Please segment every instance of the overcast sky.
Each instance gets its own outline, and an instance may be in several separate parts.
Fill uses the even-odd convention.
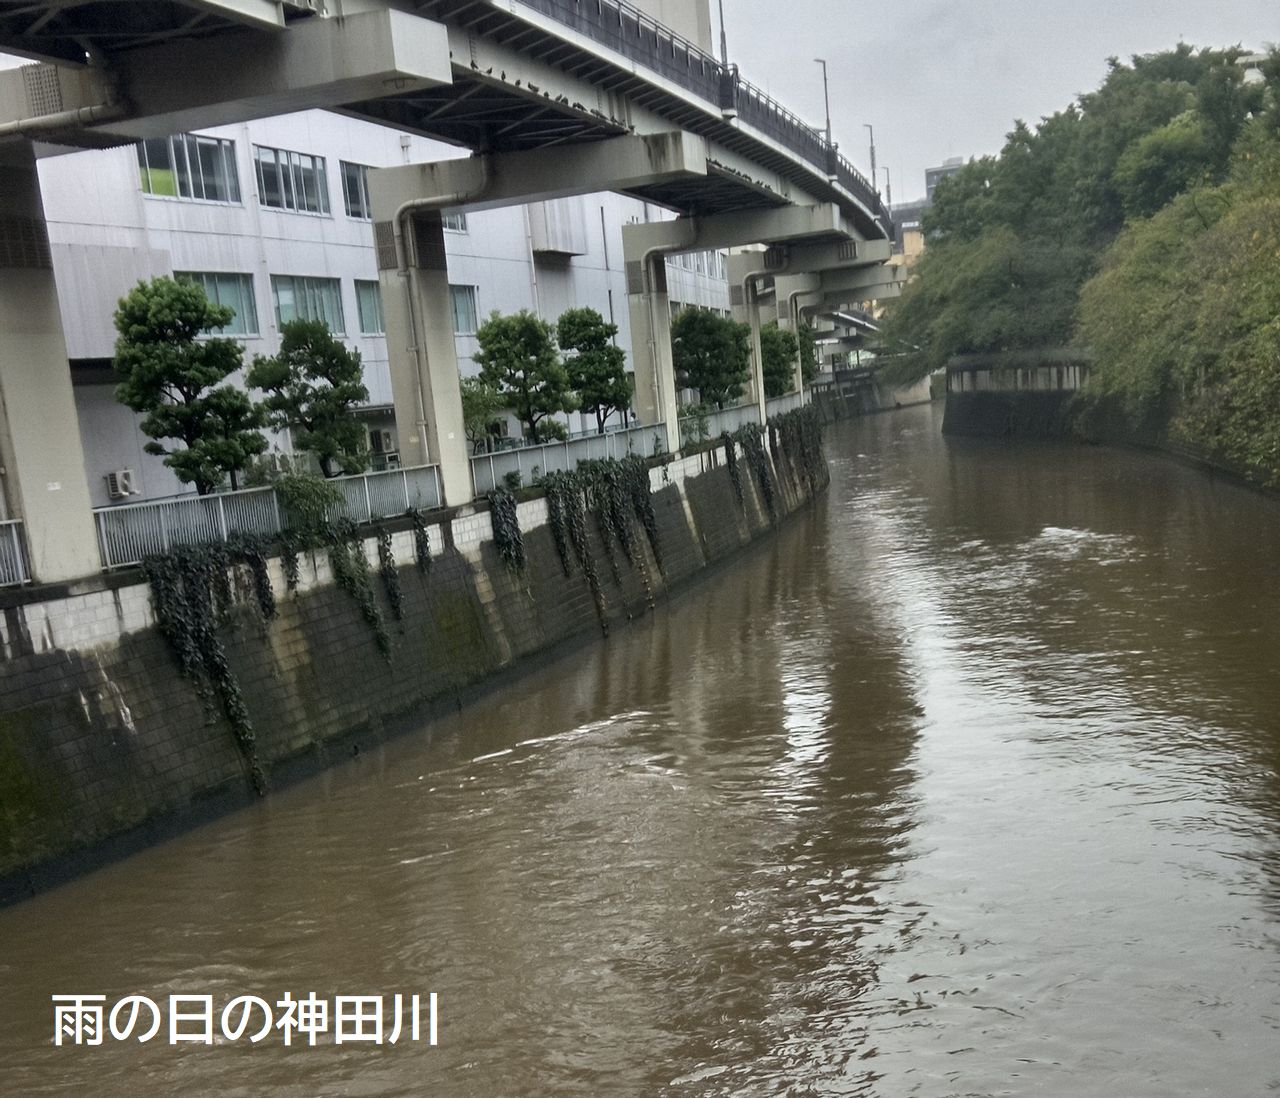
[[[869,165],[867,122],[874,126],[878,165],[890,167],[894,203],[924,196],[924,170],[949,158],[998,152],[1015,118],[1033,122],[1064,107],[1080,93],[1094,89],[1106,75],[1106,58],[1160,51],[1184,41],[1196,46],[1243,46],[1260,49],[1280,40],[1280,0],[891,0],[878,4],[854,0],[723,0],[730,59],[739,64],[744,75],[816,126],[824,125],[821,69],[812,58],[825,57],[829,64],[834,137],[864,174]],[[711,0],[714,20],[718,0]]]

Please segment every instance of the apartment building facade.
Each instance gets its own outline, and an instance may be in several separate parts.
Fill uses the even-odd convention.
[[[465,150],[327,112],[309,111],[107,149],[44,158],[40,174],[90,490],[95,507],[189,492],[157,458],[144,454],[138,415],[116,402],[111,362],[115,337],[112,316],[118,300],[140,280],[177,273],[201,283],[210,297],[234,308],[237,316],[225,332],[243,344],[246,362],[277,351],[279,326],[296,315],[323,320],[362,356],[370,399],[362,411],[378,466],[398,461],[386,337],[379,294],[366,173],[371,168],[465,156]],[[661,209],[619,195],[599,194],[482,212],[449,214],[446,236],[451,302],[460,373],[475,374],[476,330],[487,314],[529,308],[551,322],[570,306],[588,305],[619,326],[618,344],[631,353],[621,235],[623,224],[671,216]],[[694,305],[729,310],[723,255],[706,253],[673,258],[668,267],[673,309]],[[273,452],[291,453],[287,434],[271,438]],[[571,431],[589,429],[587,421],[573,414],[566,423]]]

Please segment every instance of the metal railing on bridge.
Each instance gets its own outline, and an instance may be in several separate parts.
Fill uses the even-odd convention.
[[[519,0],[520,3],[635,61],[719,108],[721,112],[736,112],[741,121],[777,142],[829,177],[833,177],[878,219],[889,236],[893,234],[892,220],[874,184],[826,141],[825,133],[809,125],[757,87],[740,77],[736,65],[726,66],[643,11],[622,0]]]
[[[29,582],[30,574],[27,562],[22,522],[18,520],[2,520],[0,524],[0,586],[10,586],[23,584]]]
[[[271,536],[283,533],[285,522],[278,494],[272,486],[203,496],[194,495],[94,509],[103,566],[107,568],[140,563],[146,556],[167,551],[175,546],[224,542],[239,534]],[[332,517],[345,516],[359,523],[405,514],[408,509],[427,510],[439,507],[442,500],[438,466],[427,465],[333,479],[328,482],[342,493],[343,501]]]
[[[802,407],[809,402],[805,395],[798,392],[793,392],[775,398],[771,398],[766,401],[766,419],[770,420],[777,416],[784,414]]]
[[[518,485],[529,486],[540,476],[550,473],[573,470],[583,461],[622,458],[634,453],[646,457],[667,452],[668,443],[666,429],[661,425],[651,425],[586,436],[571,440],[477,455],[470,459],[475,493],[479,496],[508,483],[508,478],[518,477]]]

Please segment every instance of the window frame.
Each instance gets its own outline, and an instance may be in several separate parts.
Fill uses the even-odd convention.
[[[357,322],[360,336],[386,336],[385,318],[381,301],[380,284],[379,280],[354,279],[357,309]],[[362,287],[371,288],[373,295],[373,307],[376,313],[377,328],[366,328],[366,309],[361,293]]]
[[[344,208],[347,217],[357,220],[372,221],[372,209],[368,191],[368,173],[370,166],[356,162],[339,160],[339,172],[342,184]],[[359,200],[358,205],[364,212],[353,212],[352,196],[348,180],[348,169],[355,169],[357,192],[354,197]]]
[[[252,145],[255,180],[258,190],[258,202],[263,208],[313,216],[332,217],[332,207],[329,191],[326,156],[256,144]],[[278,202],[268,200],[268,194],[280,196]],[[268,181],[268,169],[274,174],[274,179]],[[264,154],[270,154],[270,167]],[[311,208],[312,197],[317,208]]]
[[[345,307],[342,299],[341,280],[334,277],[279,274],[270,274],[270,282],[277,329],[294,319],[320,320],[326,324],[335,336],[347,335]],[[298,310],[299,290],[311,291],[323,287],[332,287],[340,327],[334,328],[328,317]],[[294,315],[286,319],[281,315],[280,296],[281,283],[286,280],[290,283],[289,289],[294,299]]]
[[[139,170],[141,191],[146,197],[226,205],[241,205],[242,201],[234,139],[185,132],[136,142],[135,147]],[[163,145],[167,160],[164,166],[153,165],[149,146]],[[211,179],[225,191],[225,197],[210,197],[208,184]],[[202,150],[217,154],[212,173],[208,170],[209,162],[202,159]],[[166,171],[170,177],[172,191],[161,189],[157,185]],[[215,178],[219,168],[224,176],[220,181]]]
[[[478,330],[479,324],[478,287],[474,285],[450,283],[449,287],[450,293],[451,317],[455,336],[475,336]],[[465,292],[461,295],[469,301],[469,310],[472,327],[468,329],[459,328],[458,322],[459,318],[458,299],[460,292]]]
[[[231,327],[205,330],[202,335],[230,338],[241,336],[247,338],[256,338],[262,335],[258,314],[253,273],[216,271],[184,271],[174,271],[173,278],[178,281],[190,281],[200,285],[208,299],[215,304],[230,304],[222,302],[217,282],[213,282],[214,294],[210,295],[208,279],[240,279],[242,300],[248,303],[249,316],[237,308],[235,320],[245,320],[246,324],[251,320],[252,328],[246,327],[244,331],[238,331]]]

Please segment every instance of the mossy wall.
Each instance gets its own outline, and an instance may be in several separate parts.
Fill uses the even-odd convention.
[[[287,595],[279,561],[270,562],[279,615],[267,623],[245,592],[221,628],[222,640],[256,731],[258,756],[270,789],[400,732],[424,726],[441,706],[457,706],[489,680],[563,644],[587,640],[644,614],[682,585],[773,528],[755,476],[740,457],[743,502],[739,504],[721,451],[710,451],[651,474],[661,567],[638,523],[634,563],[613,545],[615,571],[594,520],[587,519],[605,621],[580,566],[566,576],[540,500],[520,505],[528,567],[517,575],[498,558],[486,512],[447,514],[431,525],[432,564],[424,573],[415,563],[411,530],[394,535],[404,619],[394,621],[378,578],[374,543],[367,543],[376,594],[393,637],[391,659],[382,657],[355,601],[332,581],[324,554],[302,557],[300,590]],[[174,654],[155,626],[146,585],[135,574],[56,593],[9,592],[0,600],[3,673],[0,679],[0,903],[11,901],[205,816],[247,803],[254,795],[241,751],[217,704],[181,673]],[[770,461],[780,519],[805,504],[810,488],[782,455]]]

